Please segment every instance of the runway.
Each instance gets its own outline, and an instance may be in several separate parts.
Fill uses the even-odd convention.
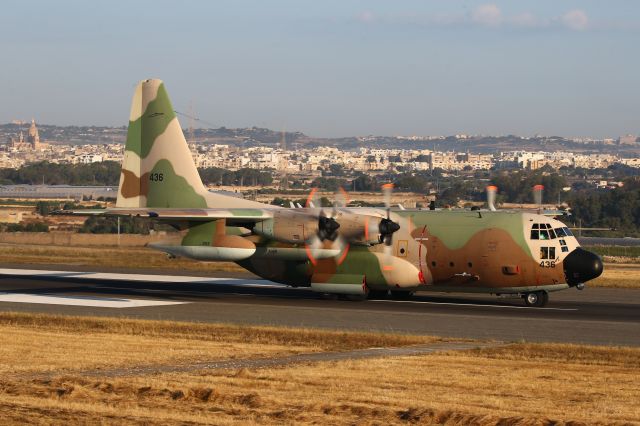
[[[205,277],[72,271],[57,271],[0,269],[0,311],[127,317],[148,319],[311,327],[352,330],[397,332],[465,338],[517,341],[585,343],[590,344],[640,346],[640,289],[587,289],[583,291],[572,289],[551,294],[549,306],[542,308],[528,308],[518,299],[499,299],[495,297],[463,294],[420,293],[408,301],[382,300],[356,301],[340,300],[315,293],[306,288],[291,288],[264,280],[235,276],[209,278]]]

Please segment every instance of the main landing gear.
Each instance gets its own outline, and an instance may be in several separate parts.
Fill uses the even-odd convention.
[[[369,290],[367,294],[367,299],[385,299],[387,298],[389,293],[388,290]]]
[[[545,306],[548,302],[549,298],[547,291],[537,291],[523,294],[522,296],[527,307],[541,307]]]

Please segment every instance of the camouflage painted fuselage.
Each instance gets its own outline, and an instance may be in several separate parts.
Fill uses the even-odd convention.
[[[280,260],[276,257],[254,256],[238,263],[242,266],[267,279],[299,286],[310,285],[313,281],[354,284],[362,277],[370,289],[380,290],[385,289],[489,292],[494,293],[519,293],[537,288],[549,291],[567,288],[562,263],[563,257],[579,245],[573,236],[543,240],[530,240],[532,224],[548,223],[553,228],[564,228],[562,223],[544,216],[523,212],[453,211],[443,210],[437,211],[405,210],[392,213],[392,218],[400,224],[400,230],[394,235],[390,265],[385,265],[383,245],[363,246],[351,246],[343,259],[339,257],[318,260],[315,265],[309,260],[294,261]],[[270,247],[275,254],[280,249],[293,246],[253,237],[257,246]],[[554,256],[551,260],[548,254],[542,259],[541,247],[554,247]],[[567,247],[563,253],[562,246]]]

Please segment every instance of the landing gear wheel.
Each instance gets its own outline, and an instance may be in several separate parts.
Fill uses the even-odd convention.
[[[395,300],[409,300],[414,294],[414,292],[410,291],[402,291],[392,290],[390,291],[391,295],[391,298]]]
[[[337,297],[338,301],[339,300],[354,302],[361,302],[367,300],[367,297],[364,295],[341,294],[338,294]]]
[[[367,295],[367,299],[386,299],[388,296],[388,290],[369,290],[369,291]]]
[[[541,307],[545,306],[548,302],[549,297],[547,292],[543,291],[537,291],[535,292],[527,293],[523,296],[526,306],[533,307]]]

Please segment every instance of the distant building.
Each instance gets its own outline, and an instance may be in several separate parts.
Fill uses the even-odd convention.
[[[74,159],[74,163],[79,164],[88,164],[101,162],[103,161],[103,157],[102,155],[94,154],[83,154],[79,156],[78,156]]]
[[[10,138],[9,143],[9,148],[19,151],[29,151],[27,150],[37,151],[42,150],[47,145],[40,141],[39,133],[34,119],[32,119],[26,138],[24,137],[24,133],[21,131],[17,138]]]
[[[100,197],[107,198],[116,198],[118,187],[106,186],[82,186],[60,185],[0,185],[0,199],[74,199],[79,200],[84,199],[96,199]],[[8,219],[0,214],[0,219]]]
[[[627,134],[628,135],[620,136],[619,139],[619,144],[622,145],[635,145],[637,142],[637,138],[635,135]]]

